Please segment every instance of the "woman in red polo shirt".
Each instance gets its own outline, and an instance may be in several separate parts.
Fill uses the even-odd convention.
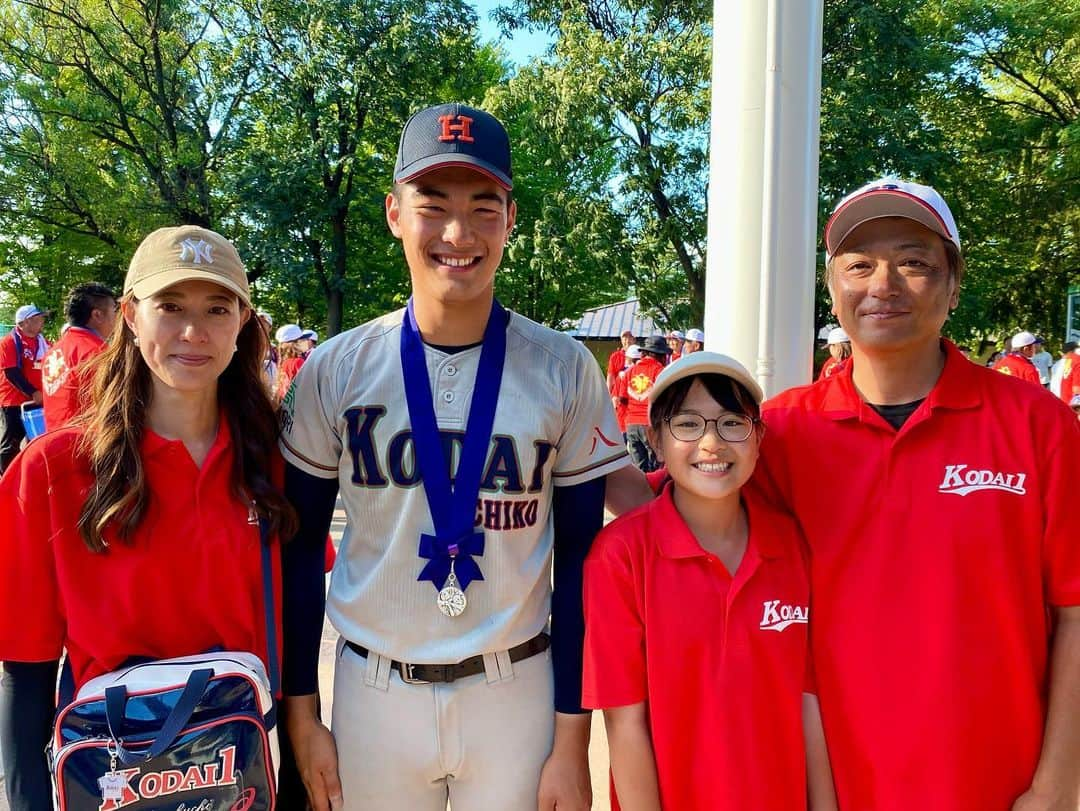
[[[770,507],[748,487],[765,430],[759,416],[761,389],[739,362],[718,353],[698,352],[678,360],[659,374],[650,393],[649,436],[671,479],[657,499],[609,524],[596,539],[585,566],[586,629],[583,706],[604,710],[615,792],[613,808],[656,811],[797,811],[809,807],[817,811],[836,807],[816,698],[808,690],[809,587],[801,537],[792,519]]]
[[[218,234],[193,226],[158,229],[144,240],[131,261],[124,287],[122,314],[108,348],[94,360],[91,405],[82,418],[29,444],[0,481],[0,657],[4,664],[4,688],[0,696],[0,732],[11,811],[41,811],[52,807],[44,751],[54,710],[57,661],[65,649],[76,687],[137,657],[168,658],[218,649],[255,651],[267,661],[259,518],[268,520],[272,536],[288,537],[296,518],[275,483],[277,422],[262,379],[262,339],[257,318],[252,318],[247,277],[235,248]]]

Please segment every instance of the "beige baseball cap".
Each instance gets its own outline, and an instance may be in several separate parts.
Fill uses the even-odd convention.
[[[195,225],[185,225],[176,227],[164,227],[153,232],[142,241],[131,260],[124,284],[124,294],[133,293],[137,299],[145,299],[177,283],[192,280],[202,280],[218,284],[235,293],[246,306],[250,306],[250,291],[246,271],[234,245],[216,232]]]

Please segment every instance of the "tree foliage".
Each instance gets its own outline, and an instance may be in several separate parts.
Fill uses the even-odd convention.
[[[557,93],[547,114],[562,123],[563,129],[594,128],[604,135],[613,157],[606,181],[610,203],[624,222],[633,271],[624,281],[664,323],[700,323],[704,299],[704,282],[708,120],[709,116],[710,16],[708,3],[683,0],[661,3],[650,0],[518,0],[513,7],[501,9],[501,19],[509,28],[529,26],[544,28],[557,37],[546,70]]]
[[[698,324],[703,307],[712,2],[698,0],[509,0],[498,16],[506,31],[538,27],[554,37],[549,53],[515,69],[492,47],[479,44],[473,8],[459,0],[0,0],[0,299],[55,305],[73,282],[93,278],[118,286],[134,245],[153,227],[182,221],[210,225],[236,240],[247,259],[259,303],[277,317],[335,331],[403,303],[409,284],[400,249],[386,230],[383,208],[400,129],[408,114],[432,102],[458,100],[487,107],[508,124],[514,147],[518,218],[497,283],[500,297],[512,308],[557,327],[584,309],[635,294],[666,325]],[[822,70],[820,192],[821,223],[841,195],[876,176],[894,174],[937,186],[955,210],[968,262],[960,307],[946,328],[957,339],[990,341],[1021,328],[1061,337],[1066,287],[1080,280],[1080,0],[825,0]],[[828,320],[828,301],[820,290],[817,320]]]

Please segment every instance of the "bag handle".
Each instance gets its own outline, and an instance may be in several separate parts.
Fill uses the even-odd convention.
[[[267,631],[267,659],[271,692],[271,707],[264,719],[268,730],[272,729],[276,724],[277,694],[280,688],[280,670],[278,658],[272,560],[272,555],[277,546],[269,542],[269,521],[265,518],[260,516],[259,520],[262,561],[265,619]]]
[[[202,668],[191,672],[184,689],[157,736],[146,752],[131,752],[123,746],[116,732],[122,728],[128,696],[125,685],[118,685],[107,688],[105,692],[106,706],[106,717],[110,736],[114,742],[116,755],[126,767],[158,757],[170,747],[191,718],[214,672],[212,668]]]

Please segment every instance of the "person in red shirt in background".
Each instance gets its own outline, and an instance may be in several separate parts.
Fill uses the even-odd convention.
[[[0,340],[0,368],[4,369],[0,381],[0,409],[2,413],[0,420],[0,475],[4,472],[18,453],[26,434],[22,419],[22,404],[30,402],[40,405],[42,401],[42,363],[49,346],[42,332],[48,312],[40,310],[32,303],[18,308],[15,315],[16,327]]]
[[[1042,386],[1038,370],[1031,359],[1037,351],[1038,343],[1035,335],[1026,331],[1021,331],[1011,338],[1011,351],[1005,355],[994,364],[993,370],[1003,374],[1012,376]]]
[[[625,358],[627,349],[631,346],[636,344],[636,339],[631,330],[624,330],[620,337],[621,346],[609,355],[606,379],[609,392],[614,396],[617,378],[626,367]]]
[[[658,465],[647,437],[649,393],[657,377],[664,368],[664,362],[671,351],[663,336],[654,336],[647,339],[641,349],[643,357],[626,372],[626,394],[627,398],[626,423],[627,450],[634,464],[645,473],[655,470]]]
[[[1059,395],[1064,402],[1071,404],[1073,398],[1080,393],[1080,348],[1074,345],[1074,349],[1063,356],[1060,374]]]
[[[310,339],[305,336],[305,332],[297,324],[286,324],[279,328],[275,335],[278,345],[278,358],[277,381],[274,392],[275,403],[280,403],[286,396],[293,380],[303,364],[311,347]]]
[[[623,436],[624,444],[626,441],[626,417],[628,406],[627,381],[628,373],[632,367],[642,356],[641,348],[635,344],[626,348],[624,359],[624,368],[619,371],[615,378],[611,391],[613,404],[618,424]]]
[[[119,305],[115,292],[95,281],[78,285],[69,292],[65,305],[68,327],[46,355],[43,362],[43,402],[46,430],[52,430],[68,423],[81,409],[80,399],[87,389],[83,366],[86,361],[104,349],[116,322]]]
[[[673,362],[682,356],[685,337],[681,331],[677,330],[671,330],[667,336],[667,345],[670,350],[670,357],[667,362]]]
[[[797,519],[809,545],[813,610],[811,645],[815,677],[840,808],[879,811],[1075,811],[1080,795],[1080,549],[1070,508],[1080,450],[1080,424],[1068,408],[1032,385],[970,363],[940,332],[958,301],[964,266],[955,220],[941,196],[928,186],[883,178],[842,199],[825,227],[826,279],[834,313],[852,341],[853,356],[843,370],[827,379],[782,393],[762,407],[768,428],[755,480]]]
[[[818,376],[818,380],[826,379],[841,369],[843,364],[851,355],[851,344],[846,332],[842,328],[838,327],[831,330],[828,335],[827,344],[830,356],[823,365]]]
[[[758,414],[762,390],[743,366],[722,354],[706,352],[690,354],[662,370],[650,392],[649,439],[673,479],[656,500],[613,521],[599,533],[585,563],[584,598],[586,625],[582,705],[604,710],[615,793],[612,805],[625,811],[797,811],[810,809],[836,809],[818,702],[808,687],[809,584],[803,539],[793,519],[765,502],[748,487],[765,431]]]

